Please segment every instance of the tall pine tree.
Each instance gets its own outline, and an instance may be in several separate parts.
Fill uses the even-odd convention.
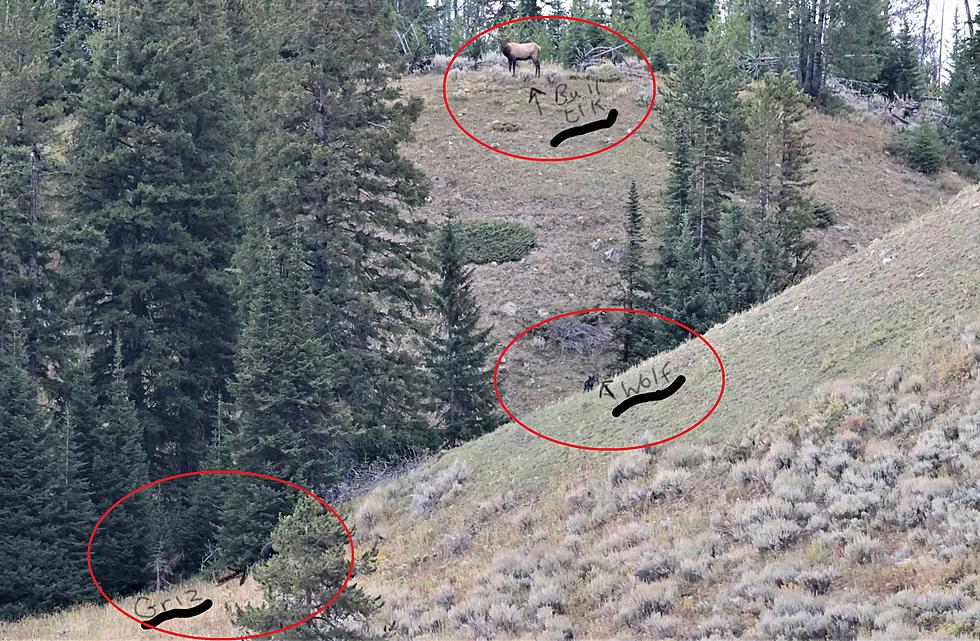
[[[626,232],[626,244],[624,254],[619,267],[623,293],[619,302],[627,309],[645,309],[652,303],[645,294],[648,289],[648,281],[647,266],[644,255],[643,217],[640,208],[639,195],[634,180],[627,193],[625,222]],[[625,364],[633,364],[651,355],[646,337],[650,334],[650,322],[647,317],[637,314],[624,314],[621,329],[623,340],[621,359]]]
[[[980,34],[957,41],[953,56],[953,67],[945,93],[946,104],[953,119],[953,136],[966,160],[973,163],[980,163]]]
[[[765,294],[770,295],[797,281],[805,274],[813,244],[804,234],[813,224],[811,197],[807,191],[811,183],[809,131],[805,124],[807,101],[789,74],[770,74],[765,75],[763,84],[751,95],[745,156],[742,164],[744,190],[749,201],[757,230],[761,237],[761,259],[766,276]]]
[[[884,85],[883,90],[886,94],[896,96],[900,98],[911,98],[916,99],[921,96],[923,85],[921,70],[919,63],[919,51],[906,21],[900,31],[895,37],[891,46],[886,51],[879,76],[878,81]]]
[[[435,308],[438,318],[436,331],[429,341],[429,365],[440,428],[444,440],[454,444],[476,437],[495,428],[499,422],[492,393],[491,375],[487,367],[490,350],[487,340],[489,329],[478,329],[480,312],[471,289],[471,271],[465,267],[454,224],[451,218],[440,231],[437,255],[439,279],[435,289]]]
[[[720,307],[729,315],[746,309],[764,298],[766,293],[765,267],[762,263],[762,259],[757,232],[758,226],[740,203],[731,203],[726,206],[719,223],[719,240],[712,263],[713,288]]]
[[[138,420],[136,408],[127,395],[127,388],[120,350],[116,351],[107,401],[101,410],[100,424],[92,437],[95,449],[91,475],[93,501],[100,515],[125,495],[148,482],[148,467],[144,449],[144,432]],[[143,588],[148,578],[145,564],[149,561],[155,532],[151,520],[152,513],[151,495],[145,490],[125,500],[103,521],[93,541],[92,562],[95,574],[103,588],[109,594],[126,594]]]
[[[386,0],[355,0],[351,2],[301,2],[288,11],[292,23],[278,27],[283,49],[293,53],[269,65],[260,73],[261,97],[257,111],[255,159],[248,173],[251,185],[250,225],[270,228],[299,226],[309,264],[315,334],[324,342],[326,372],[345,374],[334,376],[331,401],[343,401],[351,407],[353,452],[346,466],[358,458],[383,455],[399,448],[428,443],[430,428],[421,407],[427,390],[418,373],[418,351],[404,348],[420,341],[418,318],[426,300],[424,238],[428,227],[408,214],[407,210],[422,203],[428,188],[423,175],[402,153],[400,143],[411,137],[411,126],[421,112],[419,99],[403,100],[397,85],[399,69],[389,62],[392,12]]]
[[[221,6],[216,0],[191,4],[169,0],[150,0],[141,3],[113,0],[100,14],[106,18],[77,112],[78,126],[68,160],[73,177],[73,207],[79,226],[92,228],[101,236],[100,246],[74,247],[72,260],[89,266],[81,276],[85,328],[95,349],[94,370],[101,385],[109,378],[114,349],[121,349],[128,392],[145,427],[151,463],[155,471],[182,471],[195,468],[212,426],[216,400],[231,369],[232,343],[235,333],[232,305],[220,274],[228,264],[236,234],[229,152],[232,136],[227,93],[228,61]]]
[[[719,237],[718,221],[735,188],[742,145],[743,117],[737,94],[743,84],[738,72],[732,65],[723,34],[714,26],[675,72],[672,85],[664,98],[664,112],[667,125],[664,146],[671,159],[670,174],[664,195],[664,215],[659,224],[659,256],[651,275],[649,286],[651,298],[677,320],[701,332],[721,317],[718,303],[711,291],[711,267]],[[680,335],[669,329],[656,331],[650,339],[661,348],[673,346]]]
[[[277,229],[275,239],[267,232],[255,232],[260,237],[248,243],[253,269],[251,298],[236,361],[236,373],[233,389],[240,414],[236,431],[228,438],[233,468],[268,474],[307,486],[317,486],[337,479],[339,462],[353,450],[351,412],[337,397],[322,338],[314,332],[308,251],[303,248],[297,229]],[[292,491],[276,483],[244,477],[235,479],[222,498],[221,515],[216,537],[221,564],[242,571],[255,560],[280,515],[292,511]]]
[[[43,413],[37,401],[38,388],[26,371],[26,358],[23,346],[23,331],[10,298],[0,296],[0,438],[4,444],[4,465],[0,466],[0,619],[7,620],[28,614],[46,601],[45,586],[58,579],[44,565],[45,524],[41,516],[47,509],[44,502],[50,498],[44,491],[50,468],[45,459]]]
[[[47,208],[47,178],[50,168],[46,144],[51,136],[51,110],[44,106],[51,82],[48,64],[48,43],[46,39],[53,20],[50,4],[24,0],[11,0],[5,4],[0,21],[0,294],[17,298],[21,303],[18,307],[26,333],[24,346],[29,374],[38,377],[47,376],[47,367],[56,356],[61,339],[53,334],[59,328],[60,306],[52,300],[51,270],[47,268],[48,254],[54,247],[53,222]]]
[[[44,513],[49,524],[44,530],[45,545],[38,552],[45,558],[52,580],[44,583],[46,609],[68,606],[94,597],[94,590],[87,569],[87,535],[96,522],[98,515],[92,502],[89,478],[85,475],[88,453],[83,448],[84,439],[77,429],[72,405],[68,405],[64,412],[59,430],[54,430],[46,436],[45,441],[50,469],[51,497],[44,504]]]
[[[670,89],[664,92],[664,119],[667,124],[666,147],[672,161],[667,197],[668,234],[678,234],[679,222],[685,213],[689,214],[697,252],[703,262],[710,256],[716,236],[717,218],[730,190],[734,187],[742,141],[743,119],[738,97],[743,81],[738,70],[734,68],[720,32],[714,31],[701,41],[675,72]],[[671,261],[671,247],[668,239],[663,256],[668,268]]]

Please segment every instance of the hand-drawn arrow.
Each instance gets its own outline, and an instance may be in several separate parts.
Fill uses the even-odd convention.
[[[530,91],[529,100],[529,104],[534,101],[538,109],[540,116],[543,113],[541,109],[540,105],[538,101],[538,95],[544,95],[545,92],[534,87],[531,87]]]

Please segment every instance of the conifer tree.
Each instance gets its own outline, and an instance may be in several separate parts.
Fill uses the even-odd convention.
[[[440,231],[437,255],[439,280],[436,285],[434,301],[438,319],[434,335],[429,341],[429,353],[428,364],[432,381],[435,406],[443,439],[450,443],[457,443],[474,438],[495,428],[499,422],[492,393],[491,374],[487,366],[490,350],[487,341],[489,329],[478,329],[480,312],[471,289],[472,272],[464,266],[461,248],[457,239],[454,222],[450,219]]]
[[[40,515],[46,510],[44,484],[50,471],[43,452],[43,413],[37,402],[37,386],[25,370],[26,358],[23,346],[23,332],[10,298],[0,296],[0,438],[4,444],[4,463],[0,468],[0,588],[0,620],[8,620],[33,612],[45,599],[44,586],[56,579],[38,556],[43,550],[43,522]]]
[[[34,377],[44,377],[61,341],[54,335],[61,325],[56,321],[61,308],[52,301],[51,271],[46,268],[48,252],[55,247],[51,220],[46,207],[47,177],[50,162],[44,150],[50,136],[50,110],[44,106],[50,83],[46,37],[53,19],[50,4],[24,0],[12,0],[4,5],[0,25],[0,293],[19,299],[20,320],[26,332],[24,345],[28,372]]]
[[[812,182],[809,166],[811,145],[807,142],[808,130],[805,124],[807,101],[789,74],[770,74],[765,76],[762,86],[750,98],[749,125],[743,162],[743,184],[758,231],[763,238],[761,259],[766,275],[766,295],[780,291],[800,278],[805,273],[812,244],[804,235],[813,224],[812,207],[808,189]]]
[[[352,420],[349,409],[337,397],[335,385],[331,382],[325,348],[320,337],[315,333],[310,288],[309,258],[296,230],[278,230],[275,239],[268,232],[248,244],[254,271],[248,313],[236,360],[236,375],[233,387],[239,412],[236,432],[228,437],[233,468],[268,474],[304,485],[320,485],[338,478],[337,462],[352,451]],[[292,505],[287,489],[270,482],[247,477],[235,479],[222,498],[221,516],[216,538],[222,564],[242,571],[254,561],[280,515],[290,512]]]
[[[345,434],[355,447],[351,458],[379,456],[397,448],[427,443],[431,432],[422,408],[427,389],[417,373],[419,365],[417,353],[398,346],[419,338],[418,318],[425,301],[425,224],[406,215],[406,209],[421,204],[428,190],[423,174],[402,154],[400,142],[411,138],[411,125],[421,112],[419,99],[403,100],[397,86],[399,70],[390,64],[391,10],[386,0],[357,0],[353,2],[302,2],[289,12],[294,22],[277,34],[294,56],[280,59],[261,72],[262,97],[257,112],[255,160],[248,173],[251,185],[249,214],[256,229],[300,226],[308,263],[315,332],[326,348],[326,371],[346,373],[333,379],[332,401],[344,401],[350,406],[354,427]]]
[[[91,355],[87,350],[81,350],[77,355],[77,361],[68,375],[67,393],[64,398],[66,412],[70,412],[72,429],[76,441],[83,453],[83,464],[82,475],[87,479],[92,479],[92,467],[94,458],[98,455],[96,437],[101,425],[100,405],[92,374],[90,361]]]
[[[620,302],[626,309],[646,309],[649,302],[644,294],[647,290],[646,273],[647,267],[644,257],[643,219],[639,205],[639,197],[635,181],[632,181],[627,195],[626,210],[626,247],[620,263],[620,276],[624,290]],[[636,314],[624,314],[622,330],[623,340],[621,358],[624,363],[631,364],[650,355],[648,348],[645,344],[649,330],[643,316]]]
[[[704,331],[720,318],[710,286],[708,261],[700,255],[690,212],[684,212],[680,234],[674,239],[672,253],[675,259],[675,265],[666,273],[665,286],[665,305],[669,316],[700,332]],[[671,326],[665,333],[662,328],[661,349],[673,347],[676,334]]]
[[[222,522],[223,510],[230,490],[229,475],[197,475],[185,480],[189,485],[186,495],[187,508],[163,515],[163,525],[171,535],[163,542],[170,545],[167,551],[175,562],[169,567],[173,573],[183,575],[218,569],[220,565],[218,535]],[[209,445],[201,462],[201,470],[226,470],[234,468],[231,456],[231,434],[224,417],[227,412],[226,404],[219,399],[216,424]]]
[[[830,60],[836,73],[846,78],[873,82],[877,81],[882,69],[883,62],[892,54],[892,38],[889,22],[889,4],[887,0],[862,0],[839,3],[832,29]]]
[[[672,158],[667,207],[671,238],[683,213],[689,213],[699,258],[704,262],[711,255],[720,208],[734,184],[737,175],[743,125],[738,96],[742,81],[739,71],[734,68],[720,33],[712,31],[699,43],[674,74],[671,88],[664,93],[664,120],[667,124],[666,147]]]
[[[670,157],[670,174],[664,195],[664,215],[659,224],[659,256],[651,275],[649,290],[652,299],[663,306],[673,318],[699,331],[704,330],[721,317],[718,302],[711,293],[710,273],[718,239],[718,219],[728,202],[735,185],[742,142],[743,116],[737,97],[742,81],[730,61],[722,35],[715,27],[691,52],[674,74],[672,86],[664,98],[664,112],[667,129],[663,144]],[[674,345],[678,335],[668,328],[659,330],[647,339],[662,348]]]
[[[96,450],[92,466],[91,478],[93,499],[97,512],[101,514],[125,495],[148,482],[143,430],[138,421],[135,407],[128,397],[121,352],[117,349],[107,401],[101,411],[101,423],[93,438]],[[141,589],[148,579],[145,565],[149,559],[152,546],[151,502],[145,490],[129,498],[117,507],[101,525],[93,542],[92,562],[96,577],[108,594],[125,594]]]
[[[767,292],[757,235],[757,226],[739,203],[729,203],[722,215],[719,226],[719,240],[712,266],[713,289],[716,294],[720,308],[727,314],[737,313],[762,300]]]
[[[666,0],[665,2],[650,3],[652,25],[658,28],[663,25],[680,19],[688,33],[695,37],[702,37],[707,31],[715,9],[715,0]]]
[[[346,447],[343,440],[350,437],[351,413],[337,397],[329,372],[322,338],[315,333],[310,288],[309,259],[301,244],[299,232],[286,229],[274,239],[268,234],[260,241],[253,265],[255,275],[251,301],[236,360],[236,373],[233,388],[240,413],[231,445],[233,464],[244,470],[269,474],[298,483],[316,484],[329,482],[337,476],[337,470],[327,454]]]
[[[71,262],[88,266],[80,276],[84,324],[95,351],[93,366],[100,386],[108,379],[115,346],[121,348],[127,386],[147,435],[148,454],[155,471],[194,469],[212,426],[215,401],[231,371],[232,340],[235,335],[233,309],[220,275],[228,263],[236,235],[230,157],[232,130],[229,116],[227,46],[222,29],[223,13],[217,0],[191,4],[158,0],[136,3],[114,0],[99,14],[106,18],[77,112],[78,126],[68,158],[77,228],[92,228],[99,234],[101,244],[66,248]]]
[[[336,519],[314,500],[305,497],[298,502],[294,512],[283,518],[273,532],[272,541],[278,554],[255,568],[253,573],[262,590],[264,603],[259,606],[237,607],[233,619],[235,624],[256,632],[281,628],[305,617],[325,604],[342,585],[350,564],[350,549],[348,539]],[[368,596],[352,581],[328,609],[306,623],[281,634],[283,639],[309,640],[364,639],[373,638],[366,631],[366,621],[380,606],[379,600]]]
[[[959,40],[953,52],[953,67],[945,93],[946,105],[953,119],[953,137],[967,161],[974,163],[980,162],[980,34]]]
[[[85,473],[88,453],[79,445],[84,442],[76,428],[73,406],[69,404],[64,411],[60,430],[54,431],[45,438],[50,469],[51,497],[44,504],[44,515],[47,525],[44,530],[45,545],[37,552],[42,556],[51,579],[41,586],[46,596],[44,603],[46,609],[63,607],[86,600],[95,594],[87,569],[87,534],[95,524],[98,516],[92,502],[89,478]]]
[[[623,12],[622,23],[614,27],[627,37],[649,57],[653,55],[655,44],[655,33],[653,28],[649,11],[645,0],[633,0],[628,11]]]
[[[918,48],[910,31],[906,21],[900,31],[895,37],[891,46],[885,55],[878,81],[884,85],[883,90],[887,95],[893,95],[903,98],[911,98],[916,99],[920,97],[923,85]]]
[[[88,40],[98,31],[97,3],[90,0],[57,0],[56,7],[51,33],[50,62],[62,87],[61,101],[66,111],[73,111],[76,106],[88,72],[91,56],[92,43]]]

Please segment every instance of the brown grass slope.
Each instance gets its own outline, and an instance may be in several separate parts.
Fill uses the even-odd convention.
[[[712,533],[710,516],[722,508],[704,505],[705,497],[718,499],[730,466],[742,456],[764,458],[769,452],[757,443],[739,455],[742,439],[767,427],[777,436],[791,437],[789,425],[808,421],[807,412],[852,411],[865,419],[889,403],[864,390],[854,402],[847,393],[825,392],[813,409],[806,403],[813,390],[844,376],[867,383],[901,361],[925,363],[931,358],[958,363],[948,338],[980,313],[980,190],[971,187],[947,206],[937,208],[758,307],[734,317],[706,335],[724,359],[729,383],[720,407],[700,429],[661,448],[655,456],[673,462],[651,484],[670,495],[672,469],[683,467],[689,454],[695,462],[677,483],[689,488],[670,509],[645,512],[637,520],[683,539]],[[604,477],[617,465],[648,469],[642,455],[607,454],[577,451],[545,442],[512,425],[451,451],[441,460],[365,497],[355,517],[362,541],[381,539],[380,570],[366,581],[388,597],[391,616],[403,620],[427,617],[429,628],[401,625],[402,633],[429,631],[452,639],[486,634],[501,637],[549,632],[534,609],[500,600],[492,616],[470,601],[468,615],[459,604],[498,579],[486,576],[498,564],[519,563],[507,555],[540,561],[541,547],[552,551],[571,546],[573,556],[593,558],[603,537],[583,538],[577,532],[596,533],[607,521],[625,518],[620,501],[636,500],[649,507],[651,495],[641,488],[633,498],[619,499]],[[673,411],[660,404],[613,421],[581,393],[538,411],[530,420],[545,433],[579,443],[639,442],[640,435],[667,424]],[[636,620],[585,590],[583,582],[598,578],[591,568],[578,568],[550,576],[564,594],[562,606],[543,618],[569,617],[579,639],[610,636],[613,629],[631,630],[625,638],[641,633]],[[955,366],[932,366],[932,379],[977,384]],[[743,628],[759,624],[759,608],[727,615]],[[689,342],[669,355],[678,372],[696,351]],[[578,522],[569,520],[568,501],[575,505],[577,491],[590,493]],[[683,634],[691,633],[703,611],[681,608]],[[649,604],[654,596],[639,594],[641,619],[666,613]],[[765,555],[741,543],[730,547],[725,554]],[[514,580],[526,589],[535,570],[517,569]],[[488,608],[508,590],[500,585],[489,591]],[[957,482],[977,485],[976,465]],[[666,590],[676,596],[691,586],[662,586],[645,591]],[[867,586],[851,586],[860,596],[870,594]],[[625,577],[626,589],[639,585],[636,578]],[[748,567],[766,565],[753,555]],[[887,439],[903,442],[893,434],[878,434]],[[975,411],[976,399],[962,411]],[[772,424],[782,414],[792,418]],[[678,394],[675,406],[687,401]]]
[[[630,182],[636,180],[648,224],[659,215],[658,195],[668,178],[667,160],[655,142],[662,135],[660,113],[656,108],[642,128],[625,142],[607,152],[581,160],[550,163],[517,160],[492,152],[472,141],[450,120],[442,100],[441,75],[411,76],[404,80],[405,93],[423,98],[426,105],[416,128],[416,139],[405,150],[433,179],[431,201],[422,213],[433,222],[442,222],[449,208],[463,219],[500,219],[522,222],[536,231],[539,245],[523,261],[476,267],[474,289],[498,349],[545,313],[555,314],[576,309],[612,305],[620,292],[618,266],[603,260],[605,250],[624,245],[624,198]],[[811,112],[807,122],[812,132],[815,195],[835,209],[836,221],[830,228],[816,231],[815,268],[820,269],[861,248],[888,231],[945,202],[967,183],[950,171],[928,178],[901,165],[883,151],[894,128]],[[489,71],[465,72],[450,82],[450,102],[466,127],[485,132],[495,121],[521,125],[517,132],[496,132],[488,142],[533,155],[534,144],[547,149],[547,138],[531,132],[538,117],[527,103],[531,85],[550,93],[556,86],[546,79],[550,66],[542,78],[525,81]],[[635,123],[644,109],[635,98],[645,84],[635,79],[599,83],[608,106],[628,112]],[[532,391],[510,390],[516,400],[525,405],[560,394],[549,372],[532,364],[526,374],[538,383]],[[600,133],[578,139],[578,153],[595,149],[617,139]],[[510,317],[500,310],[508,302],[516,303],[517,313]],[[561,81],[584,92],[582,82],[564,76]],[[559,363],[572,367],[573,360],[558,358]],[[561,120],[546,113],[555,128]],[[576,379],[582,381],[590,372],[581,370]],[[601,241],[594,251],[590,243]]]

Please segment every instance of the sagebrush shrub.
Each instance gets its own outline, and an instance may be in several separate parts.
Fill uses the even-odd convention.
[[[655,613],[667,614],[677,594],[676,584],[667,580],[654,583],[640,583],[623,597],[618,612],[618,617],[621,622],[628,626],[636,628],[646,618]]]
[[[776,473],[776,469],[773,461],[760,460],[756,459],[750,459],[734,464],[730,471],[731,478],[738,484],[747,487],[754,485],[761,489],[769,489],[774,479]]]
[[[469,476],[469,469],[466,463],[460,460],[456,460],[451,464],[442,470],[429,482],[420,484],[412,495],[411,512],[417,517],[424,517],[429,515],[439,503],[450,500],[455,492]]]
[[[675,617],[658,613],[653,613],[640,622],[636,627],[652,639],[670,639],[675,638],[682,625],[682,621]]]
[[[778,550],[785,549],[793,545],[799,537],[802,529],[796,522],[785,519],[776,519],[756,525],[750,536],[750,543],[759,550]]]
[[[801,571],[796,579],[799,584],[815,595],[825,595],[828,591],[835,575],[832,569],[829,568],[825,569],[810,569]]]
[[[536,609],[546,606],[551,608],[555,613],[564,614],[563,592],[560,584],[552,579],[544,583],[537,583],[533,584],[528,597],[528,603],[531,607]]]
[[[488,608],[487,617],[491,633],[499,633],[501,632],[509,634],[514,633],[520,630],[525,626],[526,618],[524,613],[520,607],[514,604],[508,603],[495,603]]]
[[[601,603],[611,603],[616,601],[623,588],[623,577],[616,573],[608,573],[604,572],[599,574],[592,578],[586,586],[586,591]]]
[[[668,468],[659,470],[648,486],[650,496],[656,499],[675,498],[681,496],[684,492],[688,481],[690,477],[690,472],[684,469],[676,468]]]
[[[646,470],[650,460],[648,456],[639,451],[631,451],[612,460],[608,468],[607,478],[611,487],[615,487],[644,473]]]
[[[454,533],[447,534],[440,540],[439,547],[440,553],[444,556],[448,557],[457,556],[468,550],[472,544],[472,538],[469,532],[465,530],[461,530]]]
[[[381,500],[375,496],[369,495],[364,501],[354,514],[352,520],[355,527],[355,531],[361,536],[370,541],[375,540],[381,535],[379,528],[385,512],[385,507]]]
[[[642,582],[651,583],[667,578],[677,569],[677,563],[675,559],[665,551],[659,548],[654,548],[643,552],[634,575]]]
[[[867,564],[876,560],[881,556],[883,547],[881,542],[865,534],[858,534],[846,544],[844,551],[844,556],[853,563],[861,565]]]
[[[776,497],[792,503],[802,502],[807,498],[812,487],[812,482],[809,477],[805,477],[791,470],[781,470],[775,477],[772,482],[772,494]]]

